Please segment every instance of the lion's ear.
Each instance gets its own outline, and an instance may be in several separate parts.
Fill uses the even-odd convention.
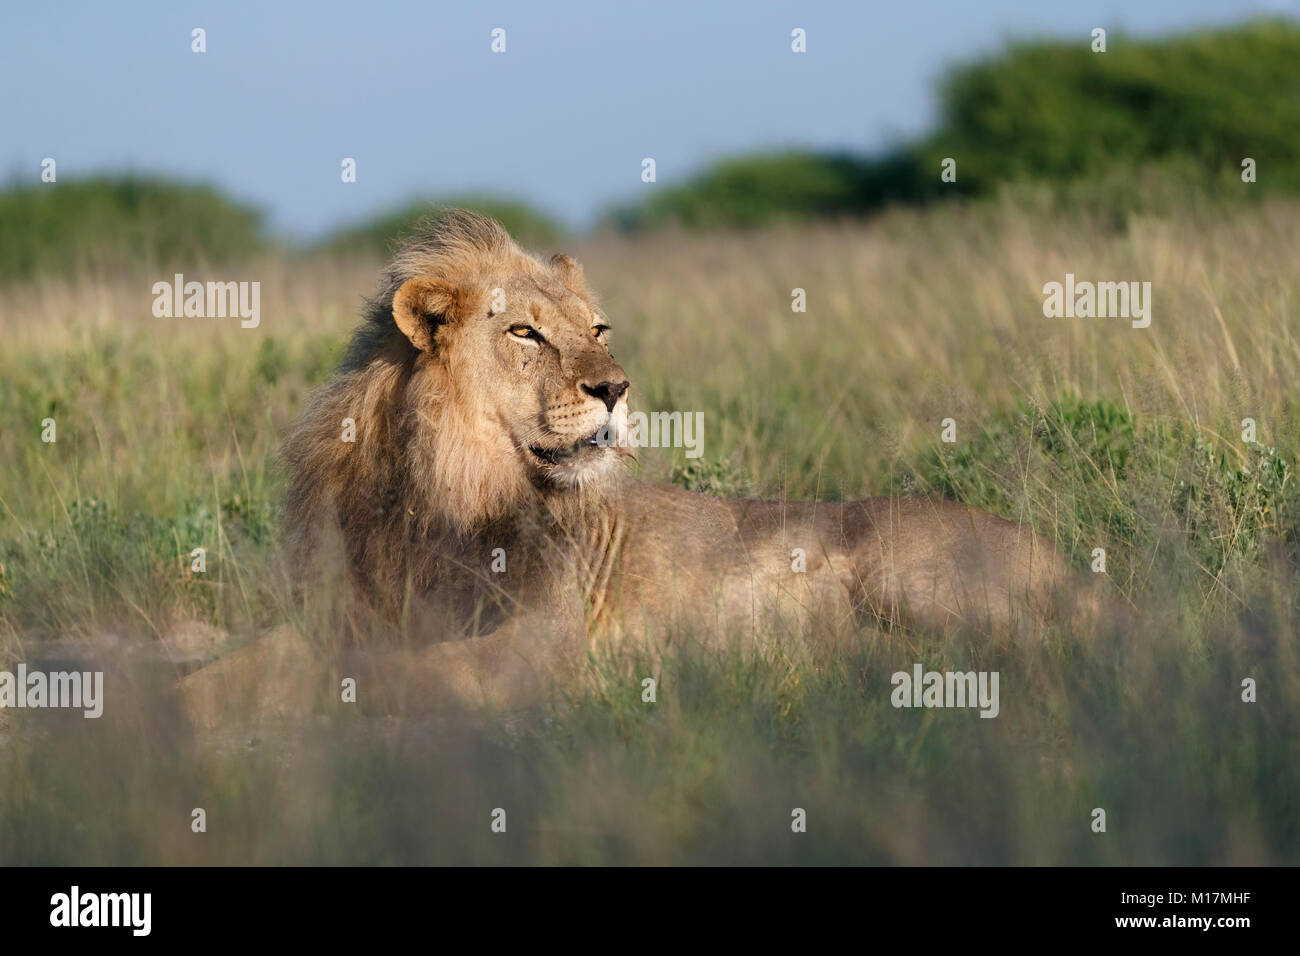
[[[464,297],[460,289],[442,280],[421,277],[408,280],[400,286],[394,296],[392,311],[396,325],[418,350],[428,352],[433,351],[435,331],[438,325],[457,316],[463,304]]]
[[[565,286],[575,293],[586,294],[585,282],[582,268],[578,262],[566,254],[557,253],[550,259],[552,267],[556,270]]]

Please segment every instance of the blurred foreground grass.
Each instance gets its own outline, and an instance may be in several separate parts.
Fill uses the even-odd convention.
[[[1080,569],[1104,546],[1112,579],[1140,616],[1133,632],[1030,648],[990,648],[864,631],[845,645],[795,644],[750,661],[683,648],[661,661],[598,657],[604,687],[511,721],[407,721],[344,715],[200,746],[177,715],[165,672],[124,663],[137,645],[196,657],[291,618],[271,575],[283,478],[275,458],[281,432],[338,359],[379,261],[265,258],[223,278],[262,282],[262,321],[153,318],[149,284],[131,279],[41,280],[0,290],[0,358],[0,654],[8,665],[62,641],[122,649],[115,695],[101,720],[0,711],[0,863],[747,862],[998,863],[1294,863],[1300,860],[1300,664],[1296,659],[1300,501],[1293,467],[1300,444],[1300,206],[1276,200],[1249,207],[1130,218],[1125,227],[1012,203],[887,214],[868,226],[777,227],[740,234],[659,234],[573,246],[614,323],[614,350],[631,375],[634,408],[704,410],[706,459],[642,450],[642,473],[706,490],[823,499],[895,492],[944,495],[987,507],[1053,537]],[[892,709],[889,674],[920,662],[928,668],[1000,670],[1002,715]],[[1151,281],[1152,327],[1136,331],[1123,319],[1044,319],[1041,288],[1070,272],[1082,279]],[[660,674],[658,703],[641,703],[640,676]],[[189,553],[207,547],[208,573],[189,574]],[[190,833],[190,809],[208,810],[208,834]],[[1091,808],[1107,809],[1108,833],[1089,832]],[[508,834],[489,832],[494,807],[508,810]],[[790,833],[792,808],[808,810],[808,833]],[[942,419],[957,421],[957,444],[938,442]],[[1259,703],[1240,701],[1245,677],[1258,682]],[[807,314],[790,312],[793,289],[807,291]],[[1243,418],[1257,422],[1258,445],[1241,441]],[[58,442],[41,443],[42,419],[56,420]]]

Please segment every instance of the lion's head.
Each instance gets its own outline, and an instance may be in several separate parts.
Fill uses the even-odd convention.
[[[579,264],[561,253],[544,262],[522,251],[498,223],[473,213],[454,209],[431,221],[402,246],[389,268],[339,374],[307,412],[285,450],[296,477],[290,512],[301,521],[320,506],[332,504],[346,530],[356,511],[374,511],[375,504],[357,496],[380,497],[379,505],[422,520],[435,518],[463,532],[507,514],[530,498],[596,489],[621,470],[629,381],[608,350],[609,323],[585,284]],[[339,421],[353,418],[357,432],[353,445],[339,441]]]

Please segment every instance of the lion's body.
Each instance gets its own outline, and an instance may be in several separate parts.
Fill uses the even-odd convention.
[[[651,649],[676,632],[720,640],[759,634],[774,615],[947,629],[959,624],[996,632],[1048,618],[1068,572],[1054,546],[1013,523],[952,502],[889,498],[830,504],[721,499],[635,480],[623,473],[624,448],[595,440],[592,429],[625,427],[627,381],[605,346],[603,319],[572,260],[558,256],[547,265],[519,251],[496,224],[456,212],[400,255],[338,375],[312,402],[285,445],[293,479],[287,509],[291,564],[307,588],[323,551],[338,546],[350,585],[383,619],[399,620],[416,647],[377,671],[419,680],[431,697],[487,701],[508,706],[535,699],[546,676],[576,666],[595,643],[634,641]],[[345,419],[354,423],[355,441],[344,440]]]

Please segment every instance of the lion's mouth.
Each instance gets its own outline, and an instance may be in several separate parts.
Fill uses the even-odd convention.
[[[533,456],[550,465],[559,465],[595,451],[599,451],[612,444],[607,427],[603,427],[573,444],[550,448],[539,446],[529,446],[528,450]]]

